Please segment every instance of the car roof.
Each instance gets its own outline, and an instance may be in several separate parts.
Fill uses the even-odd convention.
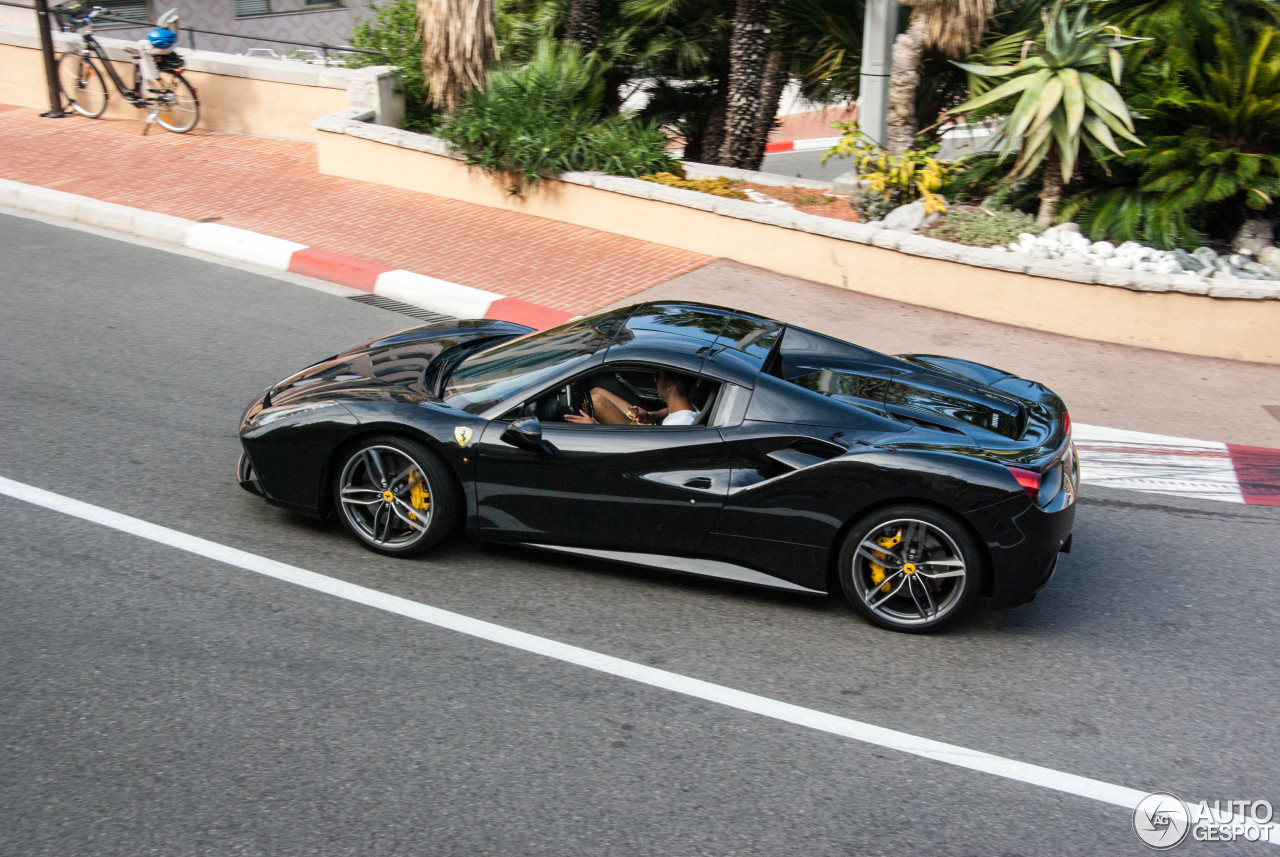
[[[696,374],[710,374],[751,388],[786,326],[782,323],[766,317],[722,307],[691,302],[666,301],[640,304],[632,307],[625,323],[616,334],[606,356],[608,362],[658,362]]]

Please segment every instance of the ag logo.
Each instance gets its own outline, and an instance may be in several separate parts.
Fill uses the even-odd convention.
[[[1190,815],[1185,804],[1175,796],[1165,793],[1154,793],[1140,800],[1134,811],[1133,822],[1135,831],[1143,843],[1155,849],[1162,850],[1171,848],[1181,843],[1187,836],[1190,826]]]
[[[467,427],[456,427],[454,433],[454,437],[459,446],[464,447],[469,443],[473,435],[472,429]]]

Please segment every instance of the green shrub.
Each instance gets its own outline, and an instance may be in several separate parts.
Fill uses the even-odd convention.
[[[1145,146],[1128,148],[1122,163],[1110,163],[1105,175],[1086,173],[1084,186],[1064,203],[1063,215],[1076,220],[1091,239],[1133,240],[1162,249],[1191,248],[1206,242],[1226,242],[1247,217],[1274,217],[1280,209],[1280,30],[1275,25],[1280,17],[1276,3],[1187,0],[1177,3],[1124,4],[1116,0],[1111,5],[1134,16],[1135,25],[1152,38],[1143,48],[1147,56],[1128,77],[1127,91],[1136,109]]]
[[[1020,233],[1040,234],[1045,228],[1036,225],[1034,217],[1021,211],[953,208],[939,223],[930,229],[928,233],[931,237],[971,246],[988,247],[1007,244],[1016,240]]]
[[[736,199],[748,199],[747,195],[736,187],[743,182],[723,177],[700,179],[687,179],[676,175],[670,172],[661,172],[655,174],[638,176],[644,180],[654,182],[667,186],[710,194],[715,196]]]
[[[566,171],[603,170],[611,174],[631,176],[670,169],[672,160],[666,149],[667,139],[656,127],[621,115],[602,119],[603,83],[592,71],[576,45],[547,40],[541,41],[533,58],[526,64],[500,66],[491,73],[486,90],[472,93],[464,106],[445,122],[437,133],[464,154],[467,163],[513,180],[512,193],[520,193],[524,186]]]
[[[426,81],[422,69],[421,45],[417,37],[416,0],[394,0],[383,6],[369,5],[374,17],[357,23],[351,37],[351,46],[364,49],[378,51],[385,55],[350,54],[345,63],[351,67],[391,64],[398,67],[405,94],[406,116],[402,127],[417,131],[431,131],[438,122],[438,115],[430,106]]]
[[[849,200],[850,205],[858,214],[861,222],[867,223],[882,220],[899,204],[891,197],[887,197],[879,193],[875,193],[859,187]]]

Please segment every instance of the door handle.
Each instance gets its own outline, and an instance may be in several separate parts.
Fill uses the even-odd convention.
[[[685,481],[683,487],[706,490],[713,488],[713,483],[710,477],[700,476],[702,477],[695,477]]]

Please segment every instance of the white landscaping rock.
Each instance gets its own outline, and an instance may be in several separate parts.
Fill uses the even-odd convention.
[[[1246,221],[1241,226],[1233,238],[1231,246],[1236,253],[1244,253],[1255,255],[1274,243],[1274,232],[1271,219],[1255,218]]]
[[[883,222],[884,229],[902,232],[913,233],[923,226],[931,224],[939,219],[938,213],[926,215],[925,210],[925,204],[923,200],[916,201],[896,208],[887,215]]]

